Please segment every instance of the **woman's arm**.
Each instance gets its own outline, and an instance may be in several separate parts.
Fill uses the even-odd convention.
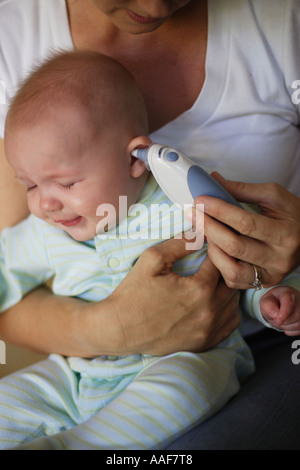
[[[6,227],[14,225],[24,219],[29,214],[26,195],[24,189],[16,179],[13,171],[6,161],[4,150],[4,143],[3,139],[0,139],[0,199],[1,203],[0,232]]]
[[[213,176],[239,201],[259,205],[262,214],[252,214],[213,198],[203,197],[197,199],[195,203],[204,204],[205,209],[205,231],[209,244],[209,257],[220,271],[228,286],[237,289],[248,289],[254,278],[254,272],[252,264],[258,266],[261,272],[263,287],[270,287],[279,283],[300,264],[300,199],[276,183],[260,184],[249,184],[227,181],[217,174]],[[219,222],[234,228],[236,232],[231,231]]]
[[[226,338],[238,325],[240,320],[238,312],[239,293],[228,288],[220,279],[219,272],[208,258],[201,266],[199,272],[193,276],[184,278],[170,272],[171,266],[175,260],[187,254],[185,240],[176,240],[172,239],[145,251],[130,273],[111,296],[99,303],[86,303],[76,299],[54,296],[45,289],[39,289],[26,297],[16,306],[0,316],[0,336],[2,340],[44,353],[54,352],[69,356],[93,357],[99,355],[123,355],[141,353],[159,355],[171,353],[181,350],[194,351],[204,351],[214,346]]]
[[[93,357],[99,355],[119,355],[123,345],[120,336],[120,327],[111,304],[108,300],[95,304],[89,304],[74,298],[58,296],[54,295],[45,287],[36,290],[29,294],[19,303],[8,311],[0,315],[0,338],[5,341],[33,351],[46,354],[55,353],[67,356]]]

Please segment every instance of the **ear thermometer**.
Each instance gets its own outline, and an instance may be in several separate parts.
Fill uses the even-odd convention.
[[[178,205],[184,210],[189,205],[193,206],[196,198],[200,196],[211,196],[217,198],[241,208],[242,206],[213,178],[203,169],[181,153],[170,147],[158,144],[152,144],[147,148],[137,149],[132,152],[132,156],[136,157],[144,162],[148,170],[151,171],[158,184],[172,202]]]

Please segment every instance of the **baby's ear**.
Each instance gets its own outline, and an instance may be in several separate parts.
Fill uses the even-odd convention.
[[[150,146],[152,142],[150,138],[147,136],[140,136],[133,139],[132,139],[128,146],[128,153],[130,160],[130,168],[131,176],[134,178],[138,178],[143,175],[143,174],[146,170],[146,166],[145,166],[144,162],[133,156],[132,157],[132,153],[135,149],[146,148]]]

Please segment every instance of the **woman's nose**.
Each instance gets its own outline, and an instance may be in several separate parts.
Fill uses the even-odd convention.
[[[169,16],[170,12],[172,9],[172,4],[173,2],[169,0],[151,0],[151,2],[148,1],[150,0],[140,0],[140,5],[145,13],[154,18],[164,18],[168,16]]]

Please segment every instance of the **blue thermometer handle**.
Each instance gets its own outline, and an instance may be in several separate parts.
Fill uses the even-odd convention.
[[[209,196],[220,199],[226,202],[236,206],[240,208],[242,207],[230,193],[222,186],[211,176],[198,165],[195,165],[190,167],[187,174],[187,182],[190,191],[192,195],[193,199],[195,199],[200,196]]]

